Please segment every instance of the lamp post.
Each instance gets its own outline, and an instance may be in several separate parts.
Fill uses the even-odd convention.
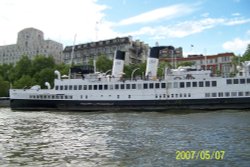
[[[131,74],[131,81],[133,78],[133,74],[134,76],[135,71],[139,70],[141,68],[137,68],[133,70]]]

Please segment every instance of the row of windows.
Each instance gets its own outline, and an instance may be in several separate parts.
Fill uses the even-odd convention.
[[[32,99],[73,99],[73,96],[71,95],[30,95],[29,98]]]
[[[57,90],[110,90],[117,89],[115,90],[124,89],[154,89],[166,88],[166,83],[145,83],[143,84],[115,84],[110,85],[106,84],[102,85],[56,85],[55,88]],[[167,83],[167,87],[170,88],[176,88],[195,87],[215,87],[217,86],[217,82],[215,81],[202,81],[196,82],[198,81],[195,81],[191,82],[181,82]]]
[[[110,90],[117,89],[115,90],[124,89],[145,89],[162,88],[166,88],[166,83],[145,83],[143,84],[118,84],[110,85],[106,84],[102,85],[59,85],[61,86],[57,85],[55,87],[56,90]]]
[[[243,84],[248,83],[249,85],[250,81],[250,78],[245,79],[243,78],[241,79],[227,79],[226,83],[229,84]]]
[[[205,93],[205,97],[229,97],[244,96],[250,96],[250,91],[246,91],[248,92],[217,92],[209,93]]]

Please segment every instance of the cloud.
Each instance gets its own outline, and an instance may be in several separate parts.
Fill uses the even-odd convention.
[[[78,40],[79,41],[91,41],[95,40],[96,36],[96,22],[102,20],[102,24],[98,25],[102,28],[99,28],[99,38],[116,35],[116,32],[113,31],[109,22],[105,20],[105,15],[104,11],[110,7],[100,4],[95,0],[76,0],[72,1],[64,0],[35,0],[0,0],[0,23],[1,27],[0,36],[0,45],[11,44],[16,43],[17,33],[21,30],[28,27],[33,27],[41,30],[44,32],[45,38],[49,38],[65,44],[72,44],[74,39],[74,35],[77,34],[76,44]]]
[[[182,38],[190,35],[202,32],[207,29],[209,29],[213,28],[217,26],[230,26],[248,23],[250,19],[238,19],[212,18],[203,18],[205,19],[186,21],[171,25],[153,26],[149,26],[143,27],[138,30],[128,33],[128,35],[137,36],[143,35],[150,36],[154,39],[178,38]]]
[[[250,44],[250,40],[243,40],[239,38],[236,38],[231,41],[227,41],[222,45],[223,49],[224,49],[228,51],[238,52],[242,54],[244,53],[246,49],[248,44]]]
[[[177,4],[175,5],[169,6],[156,9],[140,14],[139,15],[124,19],[119,22],[118,25],[121,26],[135,24],[144,23],[148,23],[164,19],[170,19],[181,16],[189,14],[193,12],[193,11],[197,9],[192,5],[181,4]]]
[[[238,16],[236,17],[240,16],[240,13],[232,13],[232,16]]]

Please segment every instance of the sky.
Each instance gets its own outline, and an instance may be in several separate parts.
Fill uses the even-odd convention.
[[[228,52],[233,52],[237,55],[242,55],[245,51],[248,44],[250,44],[250,0],[167,0],[0,0],[0,46],[4,45],[15,44],[17,39],[17,33],[23,29],[32,27],[40,30],[44,32],[45,39],[51,39],[61,43],[65,46],[76,44],[80,44],[119,37],[132,36],[134,40],[139,40],[149,44],[152,48],[157,43],[162,46],[167,46],[182,47],[185,56],[189,54],[200,54],[209,55]]]

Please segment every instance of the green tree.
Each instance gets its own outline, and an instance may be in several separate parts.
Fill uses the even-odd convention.
[[[24,75],[31,75],[32,65],[32,61],[26,56],[22,56],[22,57],[16,64],[15,68],[16,74],[16,78],[21,78],[23,74]]]
[[[250,45],[249,43],[245,52],[242,57],[241,61],[250,61]]]
[[[42,69],[39,73],[38,71],[34,76],[34,80],[35,80],[37,84],[41,86],[41,88],[45,88],[45,82],[49,82],[53,88],[53,82],[55,78],[54,71],[54,69],[48,68],[44,68],[46,69]]]
[[[108,59],[108,57],[104,55],[100,55],[97,59],[96,64],[97,70],[100,72],[105,72],[111,69],[112,69],[112,64],[113,64],[112,60]]]
[[[20,89],[24,88],[28,87],[26,88],[33,86],[34,84],[34,80],[28,75],[23,75],[21,78],[14,82],[13,88]]]
[[[39,56],[36,56],[32,62],[32,74],[33,74],[32,76],[36,74],[36,73],[41,71],[42,70],[46,68],[49,68],[54,69],[55,65],[55,63],[53,57],[46,57],[41,55],[37,55]]]
[[[184,66],[192,66],[196,63],[192,62],[180,62],[182,63],[178,63],[177,67]]]
[[[8,97],[9,95],[9,82],[8,81],[4,81],[2,77],[0,75],[0,97]]]

